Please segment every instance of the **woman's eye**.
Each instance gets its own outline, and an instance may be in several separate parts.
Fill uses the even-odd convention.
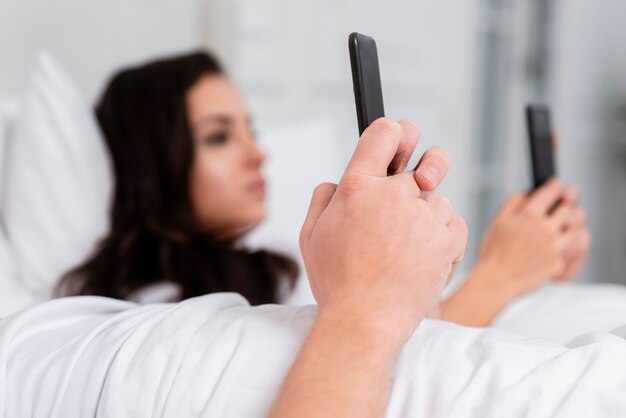
[[[228,139],[229,137],[228,133],[224,131],[220,131],[209,135],[205,137],[205,139],[203,142],[209,145],[216,145],[225,143]]]

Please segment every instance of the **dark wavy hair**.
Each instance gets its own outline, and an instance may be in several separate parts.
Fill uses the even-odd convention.
[[[193,213],[189,185],[194,149],[185,100],[188,90],[204,75],[224,75],[223,70],[215,58],[203,51],[157,61],[139,67],[122,70],[113,77],[96,107],[96,114],[111,153],[116,181],[111,215],[111,229],[90,259],[64,276],[57,289],[57,295],[98,295],[125,299],[146,286],[167,280],[180,285],[182,299],[215,292],[239,292],[252,304],[275,303],[285,282],[292,288],[298,273],[297,264],[288,257],[264,250],[252,251],[235,245],[238,239],[218,241],[201,229]]]

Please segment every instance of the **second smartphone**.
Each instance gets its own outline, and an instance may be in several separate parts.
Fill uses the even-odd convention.
[[[533,186],[535,190],[552,177],[556,176],[556,172],[553,137],[549,107],[542,105],[529,105],[526,109],[526,115],[529,138],[531,159],[533,175]]]

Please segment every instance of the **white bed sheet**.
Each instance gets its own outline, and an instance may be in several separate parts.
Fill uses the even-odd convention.
[[[251,307],[236,294],[214,294],[188,300],[178,304],[138,305],[97,297],[83,297],[52,301],[12,316],[0,323],[0,417],[58,417],[81,416],[122,417],[262,417],[266,415],[316,315],[316,307],[291,307],[271,305]],[[466,328],[439,321],[425,320],[403,350],[397,364],[387,417],[561,417],[626,416],[626,326],[614,331],[580,337],[566,345],[533,340],[488,329]]]
[[[613,284],[589,283],[549,283],[541,288],[512,302],[494,321],[493,327],[507,332],[542,340],[563,343],[569,341],[579,335],[592,332],[608,332],[617,327],[626,323],[626,286]]]

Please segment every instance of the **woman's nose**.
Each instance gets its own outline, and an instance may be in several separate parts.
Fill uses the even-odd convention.
[[[247,140],[247,159],[249,163],[255,166],[260,166],[267,158],[266,154],[255,139],[254,137],[250,136]]]

